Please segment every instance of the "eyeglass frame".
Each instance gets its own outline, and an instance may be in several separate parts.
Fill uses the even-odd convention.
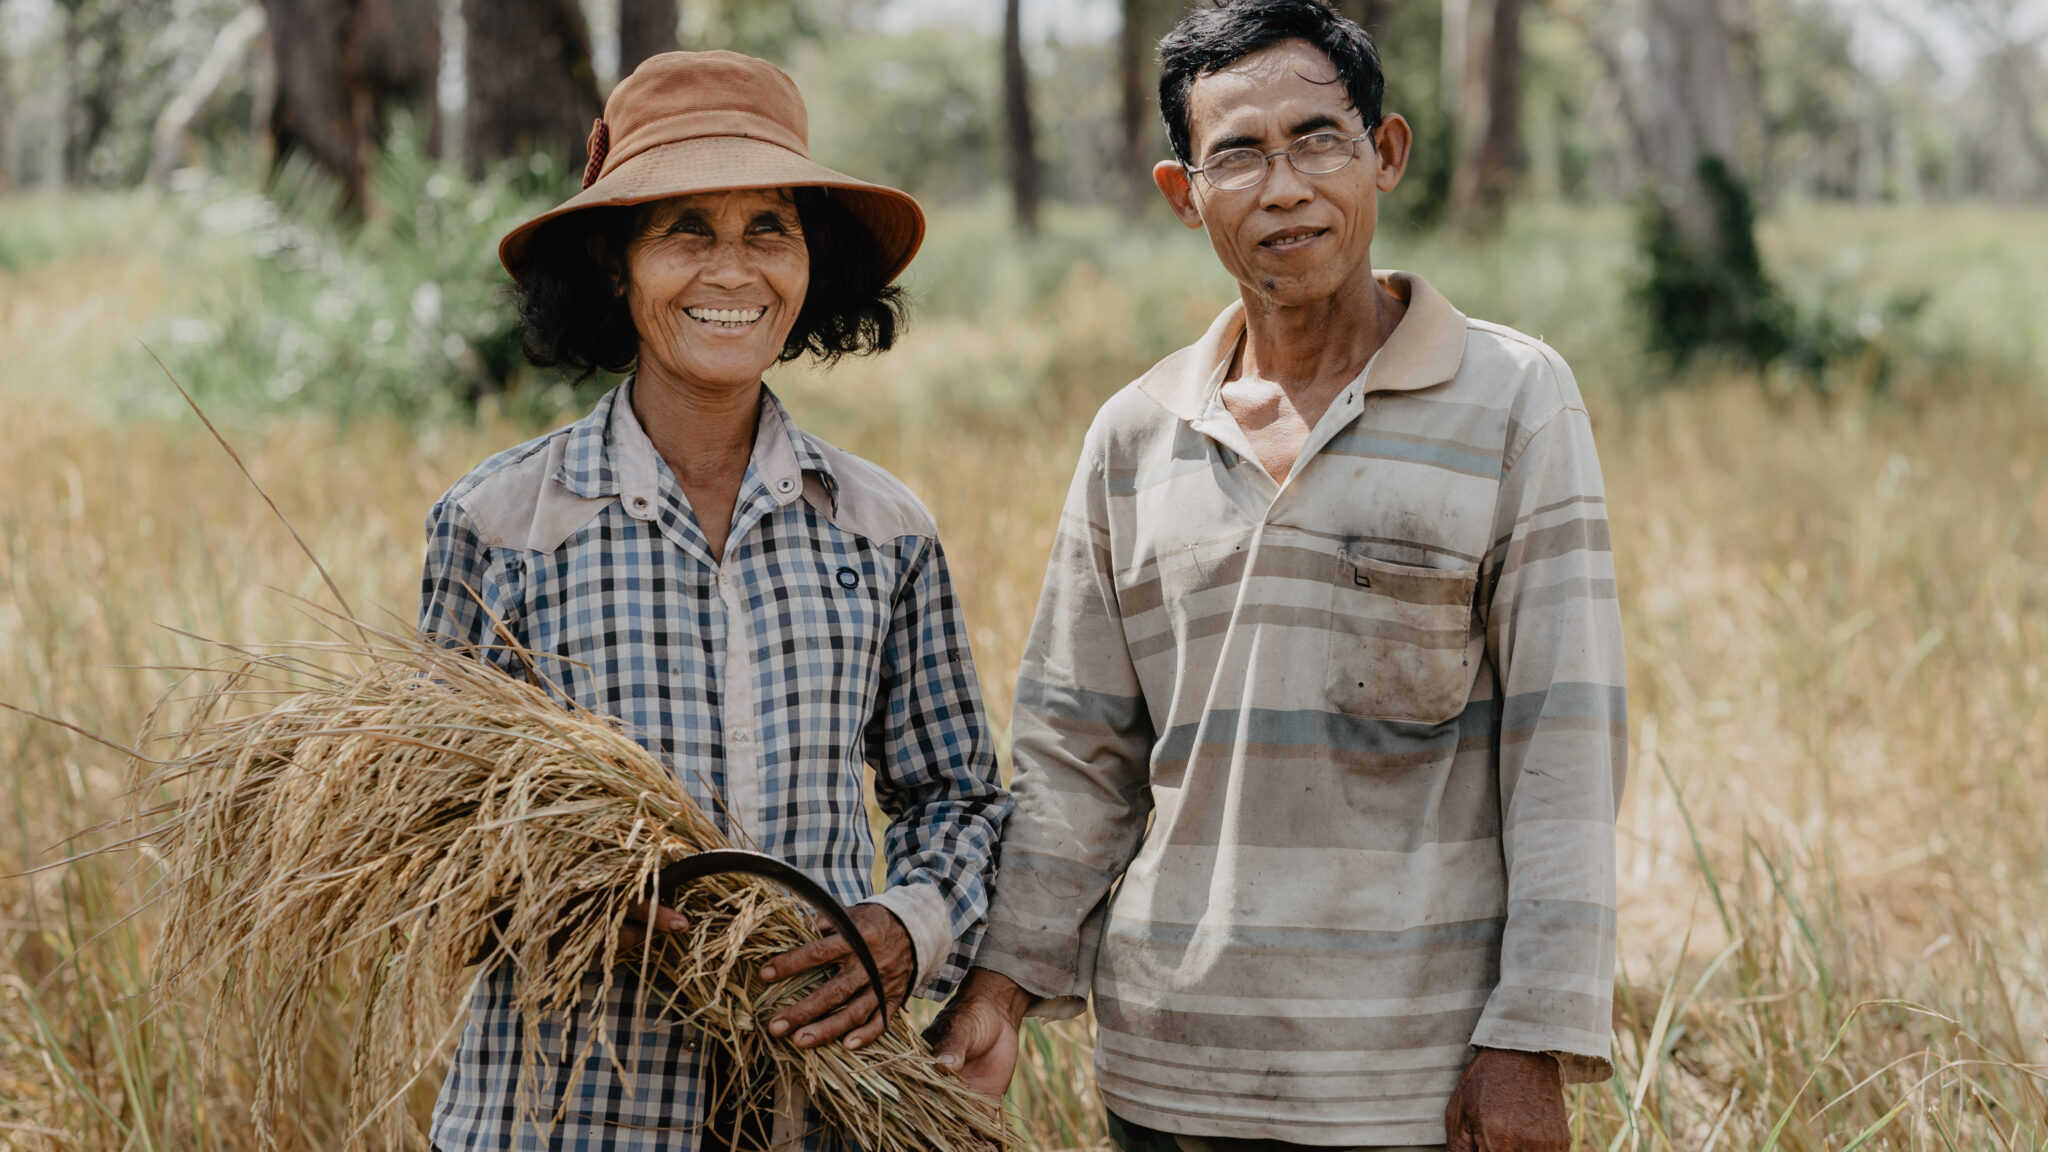
[[[1307,177],[1332,174],[1343,169],[1356,159],[1358,143],[1371,138],[1379,125],[1375,123],[1354,136],[1345,134],[1338,130],[1326,129],[1296,137],[1287,147],[1269,153],[1250,147],[1228,148],[1209,156],[1209,163],[1202,166],[1182,165],[1190,176],[1203,175],[1213,191],[1250,191],[1263,185],[1271,176],[1275,159],[1284,155],[1297,174]],[[1305,172],[1296,164],[1292,154],[1294,147],[1303,141],[1324,135],[1341,137],[1352,145],[1350,153],[1343,162],[1332,168],[1321,172]],[[1207,177],[1207,169],[1213,167],[1217,158],[1237,152],[1257,152],[1265,164],[1263,170],[1257,181],[1238,187],[1225,188],[1218,185],[1212,177]]]

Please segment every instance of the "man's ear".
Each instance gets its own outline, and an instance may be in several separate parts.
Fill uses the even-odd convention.
[[[1152,173],[1156,184],[1182,223],[1190,229],[1200,229],[1203,225],[1199,207],[1194,198],[1192,181],[1185,167],[1177,161],[1161,161],[1155,165]]]
[[[1391,192],[1398,184],[1409,161],[1413,137],[1412,128],[1400,114],[1387,113],[1374,131],[1372,141],[1377,157],[1376,186],[1381,193]]]

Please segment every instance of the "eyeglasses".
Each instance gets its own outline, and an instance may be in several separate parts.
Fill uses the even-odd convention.
[[[1274,158],[1285,155],[1296,172],[1305,175],[1323,175],[1340,170],[1354,159],[1357,143],[1370,138],[1373,129],[1369,128],[1355,137],[1332,131],[1314,132],[1295,139],[1287,148],[1269,153],[1253,148],[1231,148],[1216,153],[1201,167],[1187,167],[1190,174],[1202,174],[1216,190],[1246,190],[1264,183]]]

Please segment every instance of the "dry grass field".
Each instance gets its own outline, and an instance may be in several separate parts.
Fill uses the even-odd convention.
[[[1935,355],[1874,400],[1852,365],[1832,396],[1711,371],[1681,390],[1644,391],[1617,316],[1628,233],[1615,213],[1533,211],[1488,249],[1390,237],[1381,261],[1419,268],[1470,310],[1544,334],[1581,368],[1606,468],[1630,647],[1632,777],[1622,805],[1618,1077],[1572,1096],[1583,1149],[2048,1150],[2048,499],[2048,382],[2043,382],[2048,217],[1990,210],[1804,211],[1776,222],[1765,245],[1780,265],[1862,286],[1929,286]],[[0,700],[124,738],[171,679],[159,670],[203,655],[187,633],[236,641],[311,636],[320,626],[295,598],[322,599],[318,578],[246,482],[191,418],[127,413],[122,398],[161,389],[137,369],[133,339],[195,290],[146,203],[72,209],[16,201],[0,214],[84,236],[61,254],[0,276]],[[1067,473],[1092,406],[1149,357],[1196,332],[1227,291],[1193,237],[1119,249],[1108,225],[1069,221],[1062,242],[1090,257],[1024,304],[1002,296],[1015,253],[981,251],[975,215],[938,221],[924,289],[934,304],[897,353],[775,381],[800,421],[903,476],[934,507],[966,599],[982,681],[1000,726]],[[185,1007],[145,1016],[151,922],[147,859],[50,868],[0,881],[0,1145],[59,1149],[249,1148],[250,1052],[235,1027]],[[499,415],[423,431],[380,419],[222,413],[224,430],[364,614],[409,620],[425,507],[472,462],[537,430]],[[68,835],[119,813],[121,757],[59,728],[0,712],[0,782],[13,800],[0,837],[0,873],[59,859]],[[1032,1147],[1092,1147],[1102,1140],[1081,1027],[1039,1030],[1013,1103]],[[300,1101],[281,1129],[296,1147],[334,1145],[351,1015],[338,989]],[[999,285],[980,312],[945,308],[945,294],[979,276]]]

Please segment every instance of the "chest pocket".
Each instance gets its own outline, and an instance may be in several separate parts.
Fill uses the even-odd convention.
[[[1361,718],[1431,724],[1452,720],[1462,712],[1479,666],[1484,633],[1473,625],[1477,570],[1446,570],[1391,563],[1346,547],[1335,556],[1331,593],[1327,687],[1332,709]]]

